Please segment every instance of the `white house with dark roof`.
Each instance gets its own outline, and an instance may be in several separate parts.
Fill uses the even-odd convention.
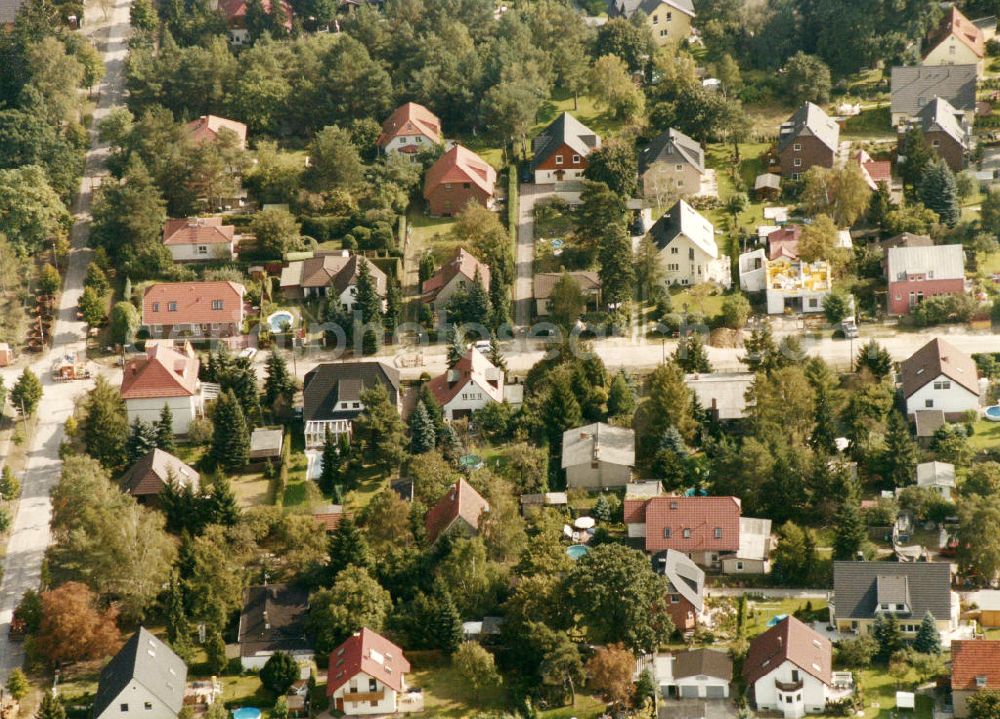
[[[102,670],[93,704],[93,719],[131,719],[136,716],[152,719],[175,719],[183,705],[187,674],[187,666],[168,646],[141,626]]]
[[[658,253],[666,284],[693,285],[708,282],[715,282],[725,287],[730,287],[731,275],[728,257],[719,253],[712,223],[700,214],[684,200],[680,200],[654,223],[649,233]]]
[[[908,415],[914,415],[917,410],[938,410],[943,412],[946,419],[957,420],[967,411],[978,411],[980,404],[980,386],[976,364],[972,358],[941,338],[936,337],[900,364],[899,380]]]
[[[678,130],[671,128],[656,137],[644,148],[639,152],[638,169],[643,197],[656,200],[662,205],[668,199],[674,199],[691,195],[701,194],[702,182],[707,175],[704,151],[699,143]]]
[[[633,430],[599,422],[565,431],[563,436],[561,466],[566,474],[567,488],[601,489],[612,487],[623,487],[629,483],[635,462],[635,434]]]
[[[730,686],[733,675],[733,662],[728,652],[719,649],[701,648],[681,652],[657,654],[642,662],[641,670],[650,672],[664,699],[724,699],[730,697]],[[669,703],[663,706],[669,711],[670,707]]]

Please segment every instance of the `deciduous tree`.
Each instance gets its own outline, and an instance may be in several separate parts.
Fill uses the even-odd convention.
[[[41,624],[35,639],[35,647],[52,667],[59,667],[66,663],[105,658],[116,652],[121,640],[117,624],[117,611],[113,608],[99,610],[97,596],[86,586],[78,582],[68,582],[41,594],[42,612]]]

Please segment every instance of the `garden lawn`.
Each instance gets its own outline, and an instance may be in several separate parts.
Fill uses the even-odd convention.
[[[220,677],[223,687],[223,703],[228,708],[235,708],[247,706],[255,707],[265,710],[273,705],[274,700],[268,691],[264,689],[257,674],[242,674],[235,676],[224,676]]]
[[[892,126],[889,105],[886,104],[878,107],[869,107],[863,108],[860,114],[847,119],[841,137],[856,139],[874,139],[895,138],[896,134]]]
[[[1000,449],[1000,422],[994,422],[983,419],[978,419],[974,424],[975,433],[969,440],[970,446],[976,451]]]
[[[465,679],[452,669],[448,660],[435,651],[414,651],[406,653],[411,665],[411,671],[406,680],[409,686],[423,689],[425,714],[436,717],[447,717],[458,719],[471,716],[479,711],[502,710],[506,708],[503,689],[499,687],[482,688],[477,694]]]
[[[811,603],[812,610],[817,611],[827,608],[827,602],[822,599],[775,599],[763,601],[751,600],[749,608],[752,612],[747,625],[747,636],[752,638],[768,629],[767,622],[777,615],[792,615],[797,611],[804,608]]]
[[[407,217],[409,238],[421,252],[425,249],[429,249],[434,253],[436,261],[440,264],[449,257],[458,243],[451,238],[450,233],[451,228],[455,222],[455,218],[437,217],[430,217],[420,208],[412,205]]]
[[[574,705],[540,712],[543,719],[570,719],[574,717],[578,719],[596,719],[605,714],[606,703],[596,697],[582,694],[578,691]]]
[[[737,222],[740,227],[752,229],[763,222],[763,209],[768,203],[755,201],[752,192],[756,177],[769,169],[762,157],[769,147],[767,143],[739,144],[740,152],[739,177],[742,187],[737,187],[730,173],[732,158],[732,145],[714,144],[708,145],[706,156],[706,166],[715,170],[720,202],[724,203],[728,198],[738,191],[744,191],[750,200],[745,208],[737,217]],[[706,213],[718,229],[730,229],[731,217],[721,206]]]
[[[884,668],[857,671],[856,673],[864,689],[865,697],[865,719],[892,719],[895,715],[895,695],[897,690],[912,691],[918,677],[912,670],[898,687],[894,678],[889,675]],[[933,719],[933,700],[930,696],[918,694],[916,698],[916,708],[913,713],[908,712],[904,715],[916,719]]]
[[[725,296],[721,294],[716,294],[697,299],[693,298],[689,289],[684,289],[676,293],[671,292],[671,299],[674,312],[679,313],[685,312],[690,313],[699,313],[708,318],[718,315],[721,311],[722,303]]]
[[[248,473],[236,476],[231,479],[231,486],[236,497],[238,506],[243,509],[256,506],[272,504],[272,496],[271,481],[264,477],[262,473]]]

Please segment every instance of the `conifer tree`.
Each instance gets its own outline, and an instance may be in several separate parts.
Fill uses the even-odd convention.
[[[219,524],[225,526],[233,526],[238,523],[241,513],[229,479],[222,473],[217,471],[213,479],[213,485],[210,493],[206,498],[207,509],[205,513],[208,517],[207,524]]]
[[[896,410],[890,410],[887,422],[887,428],[885,438],[886,447],[883,456],[884,478],[891,483],[894,488],[900,488],[914,483],[917,460],[917,447],[911,436],[907,422],[901,413]]]
[[[157,447],[157,431],[156,427],[136,416],[131,425],[130,432],[126,447],[128,462],[133,463]]]
[[[429,451],[436,446],[436,433],[433,421],[423,403],[418,400],[415,410],[409,419],[410,429],[410,451],[414,454],[421,454]]]
[[[467,351],[465,339],[465,332],[461,325],[456,325],[451,328],[448,342],[447,361],[449,369],[454,367],[460,361]]]
[[[553,377],[550,389],[542,409],[543,425],[547,430],[550,453],[556,456],[561,453],[563,433],[567,430],[579,426],[582,421],[582,414],[580,405],[572,389],[568,376],[564,373],[558,373]]]
[[[40,705],[35,715],[35,719],[66,719],[66,711],[61,701],[50,690],[45,692]]]
[[[232,390],[228,390],[218,396],[213,417],[213,435],[210,450],[210,456],[218,466],[233,469],[245,466],[249,458],[249,433],[243,411]]]
[[[836,415],[833,405],[830,388],[824,383],[814,383],[814,427],[809,439],[809,445],[813,450],[827,454],[832,454],[837,451],[836,440],[838,435],[837,428]]]
[[[173,643],[190,632],[190,625],[185,611],[182,585],[176,570],[171,578],[165,603],[166,615],[166,626],[169,640]]]
[[[505,373],[508,368],[499,343],[498,337],[494,334],[491,338],[490,342],[490,346],[488,354],[488,358],[493,365]]]
[[[847,482],[841,505],[836,516],[836,533],[833,544],[833,554],[835,560],[852,560],[856,558],[857,553],[864,548],[867,538],[866,526],[860,510],[860,504],[852,482]]]
[[[287,363],[282,353],[275,348],[270,354],[266,363],[266,377],[264,387],[265,400],[268,406],[272,407],[279,398],[286,398],[290,402],[295,386],[294,381],[288,369]]]
[[[364,441],[372,463],[385,473],[397,469],[405,454],[406,442],[404,426],[396,407],[390,403],[388,394],[384,386],[379,383],[363,392],[360,399],[365,409],[355,422],[356,435],[359,439]]]
[[[88,393],[84,402],[84,415],[80,425],[84,446],[88,454],[99,461],[105,467],[113,470],[121,467],[128,459],[129,455],[127,449],[130,429],[128,423],[124,403],[117,388],[113,387],[105,378],[98,376],[93,389]]]
[[[914,649],[918,652],[926,654],[940,654],[942,650],[940,633],[939,633],[934,616],[928,610],[924,616],[918,629],[914,642]]]
[[[339,455],[337,436],[327,428],[324,438],[321,459],[322,465],[319,480],[319,488],[324,494],[332,495],[335,487],[340,478],[341,459]]]
[[[332,582],[338,574],[349,566],[367,567],[371,566],[371,556],[367,540],[360,529],[351,517],[345,515],[341,519],[330,538],[329,545],[329,561],[328,566],[329,578]]]
[[[435,587],[435,602],[436,610],[434,633],[438,647],[444,652],[449,655],[453,654],[463,642],[464,638],[461,618],[456,605],[448,591],[441,586],[439,581]]]
[[[359,265],[356,291],[355,317],[364,325],[362,340],[362,352],[366,355],[376,354],[381,344],[383,334],[367,326],[372,323],[380,323],[382,302],[378,294],[377,289],[368,261],[359,259]]]
[[[165,402],[159,416],[159,418],[155,426],[156,434],[156,446],[162,450],[168,452],[174,452],[175,448],[172,411],[167,403]]]
[[[635,410],[636,402],[634,393],[623,369],[616,374],[612,381],[608,395],[608,414],[612,417],[629,417]]]
[[[700,333],[694,331],[686,338],[682,338],[678,345],[674,355],[674,359],[678,366],[687,373],[706,373],[711,372],[711,365],[703,342]]]

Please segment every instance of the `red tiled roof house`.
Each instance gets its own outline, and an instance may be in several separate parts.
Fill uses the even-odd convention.
[[[331,708],[348,716],[393,714],[399,712],[401,696],[407,693],[406,675],[411,669],[401,649],[380,635],[367,628],[363,628],[330,653],[327,683],[327,695],[330,699]]]
[[[444,418],[449,421],[469,416],[473,412],[493,402],[502,402],[504,397],[504,371],[494,366],[477,348],[470,348],[454,367],[447,370],[442,374],[430,380],[429,387],[431,393],[444,413]]]
[[[377,146],[384,154],[401,153],[408,156],[415,161],[417,153],[442,143],[441,122],[437,116],[424,106],[409,101],[397,108],[383,123],[381,132],[376,141]]]
[[[488,291],[490,283],[490,267],[480,261],[463,247],[458,247],[450,260],[441,267],[428,279],[422,284],[423,302],[431,304],[435,312],[442,311],[456,292],[470,287],[476,278],[477,271],[480,284]]]
[[[192,420],[202,413],[203,402],[200,383],[198,377],[199,362],[190,344],[185,342],[182,348],[176,349],[168,342],[147,341],[145,357],[131,360],[125,366],[120,391],[130,423],[137,418],[150,422],[156,422],[165,404],[169,407],[173,416],[173,428],[176,434],[186,434]]]
[[[925,41],[921,64],[926,66],[945,65],[976,65],[978,78],[982,78],[984,73],[985,39],[982,29],[966,17],[953,5],[945,14],[936,28],[929,33]]]
[[[224,225],[221,217],[167,219],[163,232],[163,242],[169,251],[174,262],[189,262],[233,259],[235,248],[235,227],[231,225]]]
[[[496,178],[496,170],[473,152],[459,145],[455,145],[436,161],[426,173],[423,195],[428,205],[429,214],[436,216],[451,216],[457,214],[471,201],[488,208],[492,207]]]
[[[230,32],[230,42],[235,45],[249,44],[251,39],[246,22],[248,0],[218,0],[218,8],[224,17]],[[292,30],[293,11],[291,5],[285,0],[281,0],[280,6],[284,19],[282,24],[287,32]],[[261,5],[264,12],[269,15],[272,13],[272,0],[262,0]]]
[[[162,283],[149,286],[144,293],[142,312],[142,325],[151,337],[190,337],[194,338],[227,337],[241,334],[245,316],[243,299],[246,289],[240,284],[228,281],[193,281],[189,282]]]
[[[952,660],[951,686],[955,718],[962,719],[968,716],[968,699],[977,692],[985,690],[1000,691],[1000,641],[980,640],[953,640],[951,644]]]
[[[426,536],[429,543],[433,543],[446,533],[457,531],[465,536],[475,536],[478,532],[482,514],[489,511],[489,506],[485,499],[463,478],[458,480],[436,504],[425,515]]]
[[[247,127],[244,123],[213,115],[206,115],[192,121],[187,124],[189,135],[194,143],[198,145],[208,142],[216,142],[224,130],[233,133],[237,138],[240,147],[245,149],[247,136]],[[242,3],[245,14],[245,0],[237,0],[238,3]],[[265,8],[269,0],[264,0]]]

